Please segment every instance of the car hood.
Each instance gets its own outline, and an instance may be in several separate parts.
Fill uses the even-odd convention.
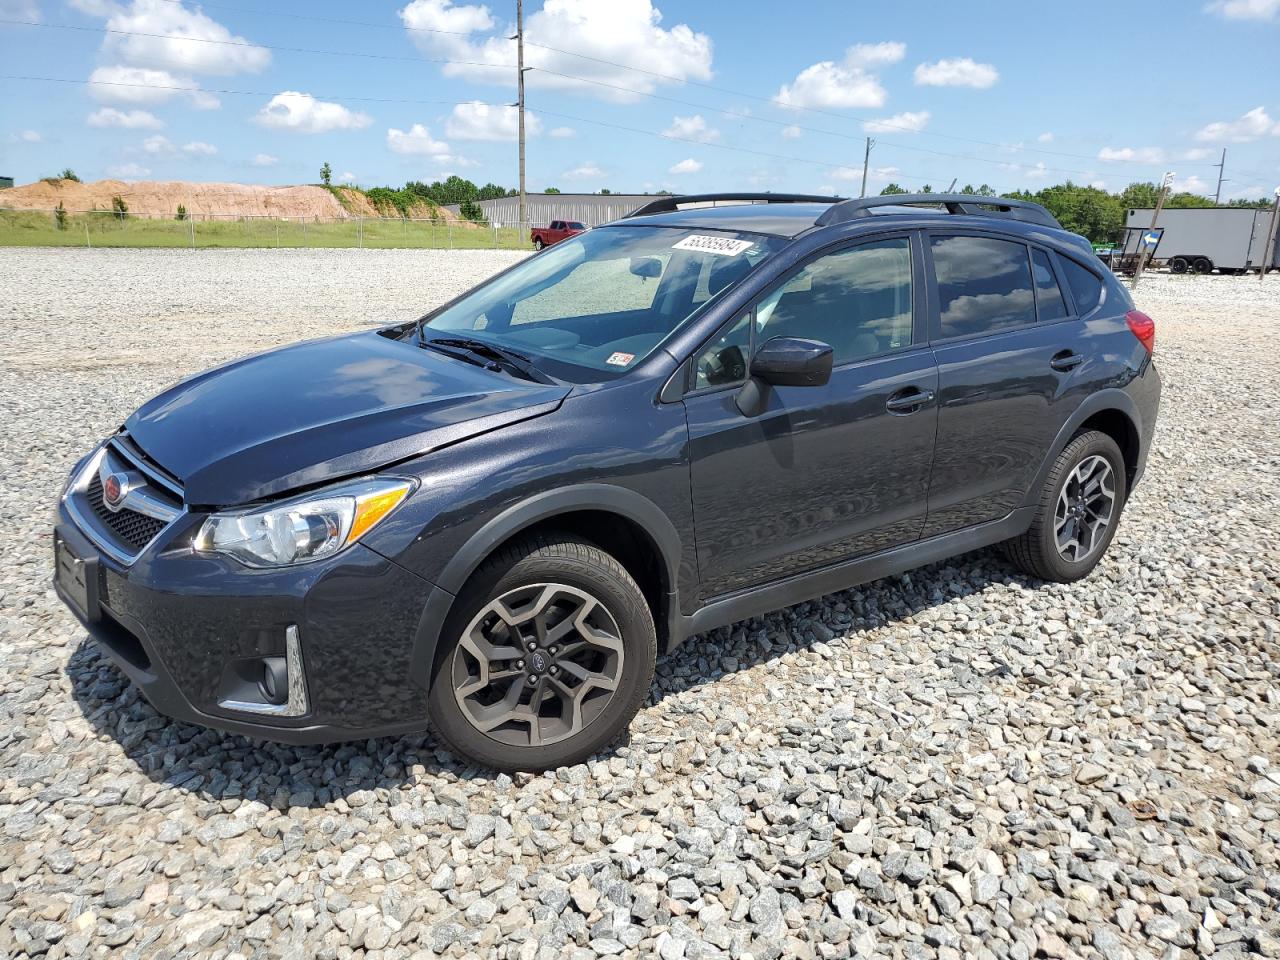
[[[557,409],[570,388],[524,381],[372,332],[307,342],[238,360],[187,379],[148,401],[128,418],[123,428],[143,453],[182,482],[188,505],[231,505],[371,471],[504,425]]]

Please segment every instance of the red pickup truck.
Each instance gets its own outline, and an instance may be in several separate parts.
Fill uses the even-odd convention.
[[[585,228],[581,222],[573,221],[553,220],[548,227],[536,227],[531,230],[531,239],[535,250],[540,250],[584,231]]]

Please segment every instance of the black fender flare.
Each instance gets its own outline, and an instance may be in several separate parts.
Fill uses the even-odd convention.
[[[1022,505],[1027,506],[1037,505],[1046,480],[1054,462],[1086,420],[1098,413],[1115,410],[1126,416],[1134,428],[1140,441],[1144,437],[1142,416],[1135,402],[1126,391],[1118,388],[1107,388],[1091,395],[1077,408],[1060,429],[1050,447],[1048,453],[1025,496]]]
[[[533,495],[504,510],[484,524],[453,557],[436,580],[423,612],[415,638],[410,671],[411,679],[425,690],[429,686],[441,633],[456,597],[473,573],[496,548],[515,534],[556,516],[586,510],[613,513],[635,523],[648,535],[660,556],[668,633],[679,609],[676,596],[682,541],[670,519],[655,503],[636,491],[611,484],[587,483],[558,488]]]

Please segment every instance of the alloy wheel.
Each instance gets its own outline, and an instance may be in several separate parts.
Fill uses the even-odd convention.
[[[1106,532],[1112,521],[1116,505],[1114,475],[1111,465],[1107,459],[1097,454],[1086,458],[1071,471],[1059,494],[1054,517],[1055,544],[1060,556],[1069,562],[1080,562],[1092,555],[1104,542]]]
[[[476,730],[497,741],[516,746],[544,746],[575,735],[601,716],[621,682],[625,657],[619,624],[601,601],[582,589],[558,583],[541,583],[512,589],[489,601],[473,618],[457,644],[451,666],[454,695],[464,717]]]

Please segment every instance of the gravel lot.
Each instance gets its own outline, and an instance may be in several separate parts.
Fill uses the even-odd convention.
[[[412,315],[511,261],[514,254],[389,251],[9,251],[0,258],[0,400],[7,424],[0,444],[0,802],[0,957],[522,957],[1007,957],[1280,957],[1280,359],[1280,279],[1147,276],[1137,299],[1156,318],[1165,403],[1149,469],[1109,555],[1091,579],[1070,587],[1029,583],[989,550],[697,637],[665,661],[628,744],[591,763],[542,776],[492,777],[454,761],[427,737],[297,749],[222,735],[159,718],[86,638],[49,589],[49,512],[69,464],[148,395],[181,375],[267,345]]]

